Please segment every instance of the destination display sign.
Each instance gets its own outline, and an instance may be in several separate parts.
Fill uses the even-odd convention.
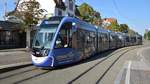
[[[46,20],[42,23],[44,24],[48,24],[46,25],[51,24],[59,24],[61,22],[59,21],[50,21]]]

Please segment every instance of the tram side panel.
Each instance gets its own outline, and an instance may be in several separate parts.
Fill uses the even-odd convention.
[[[107,30],[101,29],[97,29],[97,46],[98,50],[97,48],[98,52],[98,53],[104,51],[105,51],[109,49],[109,36],[108,32],[105,31]]]
[[[115,38],[116,44],[116,48],[120,48],[121,46],[121,41],[116,33]]]
[[[115,49],[117,45],[117,41],[115,35],[112,33],[110,33],[109,38],[110,36],[109,43],[109,48],[111,49]]]
[[[102,40],[101,33],[99,32],[97,34],[98,36],[97,41],[98,43],[97,44],[98,48],[97,46],[98,50],[97,48],[98,52],[98,53],[102,51],[103,51]]]
[[[77,50],[79,51],[81,55],[81,59],[84,59],[89,57],[90,56],[95,54],[96,52],[96,32],[86,30],[80,29],[78,29],[77,32],[77,42],[78,46]]]

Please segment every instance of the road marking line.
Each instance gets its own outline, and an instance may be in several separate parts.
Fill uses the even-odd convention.
[[[142,54],[143,50],[148,48],[150,47],[145,47],[147,48],[142,48],[137,51],[137,56],[141,57],[140,58],[140,61],[143,62],[145,61],[145,59],[143,55]]]
[[[148,65],[146,63],[147,59],[145,59],[145,57],[143,55],[143,51],[146,49],[150,49],[150,47],[146,47],[139,49],[137,52],[137,57],[138,55],[141,59],[139,60],[146,65],[148,68]]]
[[[131,65],[131,61],[129,61],[128,64],[126,76],[125,80],[125,84],[130,84],[130,71]]]
[[[118,74],[115,80],[114,84],[120,84],[121,80],[123,76],[123,73],[126,67],[128,62],[125,62],[122,68]]]

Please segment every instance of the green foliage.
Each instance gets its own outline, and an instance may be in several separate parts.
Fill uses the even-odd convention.
[[[94,10],[91,6],[86,3],[82,3],[84,4],[81,4],[78,8],[81,16],[79,18],[83,20],[92,24],[94,24],[100,26],[101,24],[101,18],[100,13]]]
[[[133,36],[137,33],[135,31],[129,28],[128,30],[128,34],[131,36]]]
[[[144,33],[144,39],[147,39],[147,35],[148,34]]]
[[[119,32],[119,28],[120,28],[118,23],[116,22],[112,23],[108,26],[108,29],[116,32]]]
[[[112,23],[106,28],[113,31],[118,32],[128,33],[129,28],[127,24],[120,24],[120,25],[116,22],[114,22]],[[130,31],[132,34],[133,29],[132,31]]]
[[[129,29],[128,25],[126,24],[120,24],[120,26],[119,31],[122,32],[127,33]]]
[[[82,3],[84,4],[81,4],[78,8],[81,16],[79,18],[83,20],[92,24],[94,24],[98,26],[101,26],[102,20],[99,12],[95,11],[91,6],[86,3]],[[119,24],[116,22],[112,22],[109,26],[105,27],[108,29],[116,32],[122,32],[127,33],[132,36],[132,35],[136,34],[136,32],[129,28],[130,27],[126,24]]]
[[[35,0],[32,0],[28,1],[24,1],[18,5],[17,9],[13,14],[12,12],[11,16],[14,16],[22,20],[25,26],[28,27],[31,25],[33,25],[37,24],[40,19],[42,18],[42,13],[45,11],[42,9],[40,9],[40,4]]]
[[[150,30],[147,34],[147,37],[149,41],[150,39]]]
[[[133,30],[129,28],[127,24],[120,24],[120,25],[116,22],[114,22],[110,24],[107,28],[108,29],[115,32],[120,32],[127,33],[131,36],[135,35],[136,34],[138,33]]]
[[[150,40],[150,31],[146,32],[145,31],[144,37],[146,40]]]
[[[102,22],[102,20],[99,12],[95,11],[93,12],[94,16],[93,14],[93,19],[92,24],[94,24],[98,26],[101,26]]]
[[[79,6],[79,11],[82,17],[82,18],[92,16],[92,14],[94,11],[94,9],[86,3],[84,3]]]

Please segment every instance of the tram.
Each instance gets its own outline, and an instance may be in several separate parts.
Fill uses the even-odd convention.
[[[32,55],[32,61],[35,66],[42,68],[52,68],[63,65],[69,64],[80,61],[80,60],[85,59],[99,52],[105,51],[110,49],[114,49],[126,46],[129,46],[129,36],[121,34],[117,34],[117,33],[100,28],[96,27],[93,25],[89,24],[86,22],[79,20],[81,19],[71,17],[63,16],[57,16],[47,19],[43,20],[40,25],[39,25],[35,36],[33,41],[32,48],[32,52],[31,57]]]

